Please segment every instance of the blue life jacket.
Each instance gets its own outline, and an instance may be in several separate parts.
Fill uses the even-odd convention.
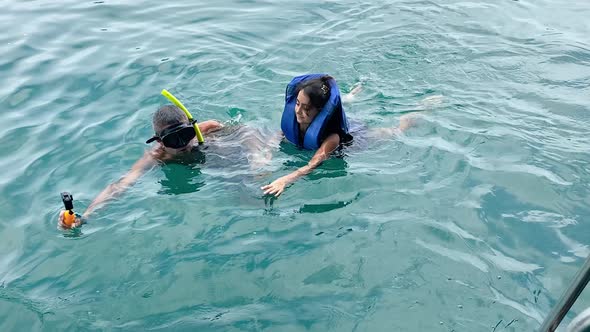
[[[330,97],[323,108],[314,119],[306,131],[302,140],[300,133],[299,126],[296,118],[295,109],[298,91],[297,86],[303,82],[312,79],[320,78],[326,74],[308,74],[293,78],[286,88],[284,109],[281,121],[281,128],[286,138],[292,143],[301,148],[311,150],[315,150],[319,148],[324,138],[326,128],[331,118],[340,115],[339,132],[349,136],[349,124],[341,104],[340,91],[334,79],[328,81],[331,89],[330,93]]]

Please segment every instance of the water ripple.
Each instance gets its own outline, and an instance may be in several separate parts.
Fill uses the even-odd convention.
[[[450,329],[488,331],[500,321],[518,321],[509,328],[534,331],[589,250],[587,245],[589,161],[588,99],[590,54],[588,4],[561,0],[517,1],[450,1],[443,3],[428,0],[311,2],[238,0],[221,3],[200,2],[20,1],[5,3],[0,14],[0,122],[0,192],[0,286],[0,330],[144,329],[255,330],[381,330],[384,326],[400,330]],[[311,155],[282,144],[268,164],[246,145],[264,145],[267,136],[279,130],[285,84],[293,76],[308,72],[327,72],[334,76],[345,93],[360,83],[364,90],[344,107],[351,121],[362,128],[397,126],[401,115],[421,110],[415,126],[401,136],[372,140],[358,132],[356,144],[288,188],[280,199],[263,199],[259,187],[304,165]],[[120,178],[146,149],[145,139],[152,135],[151,114],[166,101],[158,94],[163,87],[176,93],[200,121],[211,118],[248,128],[217,136],[196,162],[187,161],[155,167],[118,199],[103,207],[79,232],[56,232],[55,217],[61,205],[59,192],[67,190],[73,194],[80,213],[107,184]],[[249,167],[251,160],[261,161],[262,167]]]

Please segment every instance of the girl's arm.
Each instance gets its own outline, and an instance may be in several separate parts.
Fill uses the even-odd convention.
[[[272,182],[271,184],[261,187],[265,195],[269,194],[277,196],[278,198],[288,185],[294,182],[301,177],[310,173],[324,161],[329,158],[330,154],[340,145],[340,138],[338,134],[334,133],[326,138],[307,165],[295,171]]]

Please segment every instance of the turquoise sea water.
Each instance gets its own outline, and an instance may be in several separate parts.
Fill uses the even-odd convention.
[[[584,1],[267,1],[2,1],[0,25],[0,331],[118,330],[133,331],[530,331],[537,328],[590,251],[589,193],[590,5]],[[117,200],[99,210],[78,235],[55,230],[61,190],[72,191],[80,213],[107,184],[120,178],[148,147],[143,142],[152,135],[150,116],[165,101],[158,93],[165,87],[179,96],[200,120],[213,118],[258,128],[265,135],[279,129],[284,89],[292,76],[310,72],[327,72],[334,76],[345,93],[360,82],[364,89],[346,109],[349,117],[370,127],[394,126],[403,112],[426,108],[416,126],[399,138],[362,142],[292,186],[274,203],[264,199],[258,187],[303,165],[312,155],[285,145],[273,152],[273,162],[262,171],[250,171],[242,158],[234,161],[215,151],[205,151],[205,163],[172,164],[154,169]],[[590,305],[588,289],[575,307],[575,312]],[[240,150],[239,139],[223,143],[226,151]]]

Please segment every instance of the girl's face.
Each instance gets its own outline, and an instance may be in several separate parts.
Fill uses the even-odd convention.
[[[319,112],[316,108],[311,105],[310,100],[307,94],[302,90],[298,94],[296,102],[295,110],[297,122],[300,124],[309,125],[317,115]]]

